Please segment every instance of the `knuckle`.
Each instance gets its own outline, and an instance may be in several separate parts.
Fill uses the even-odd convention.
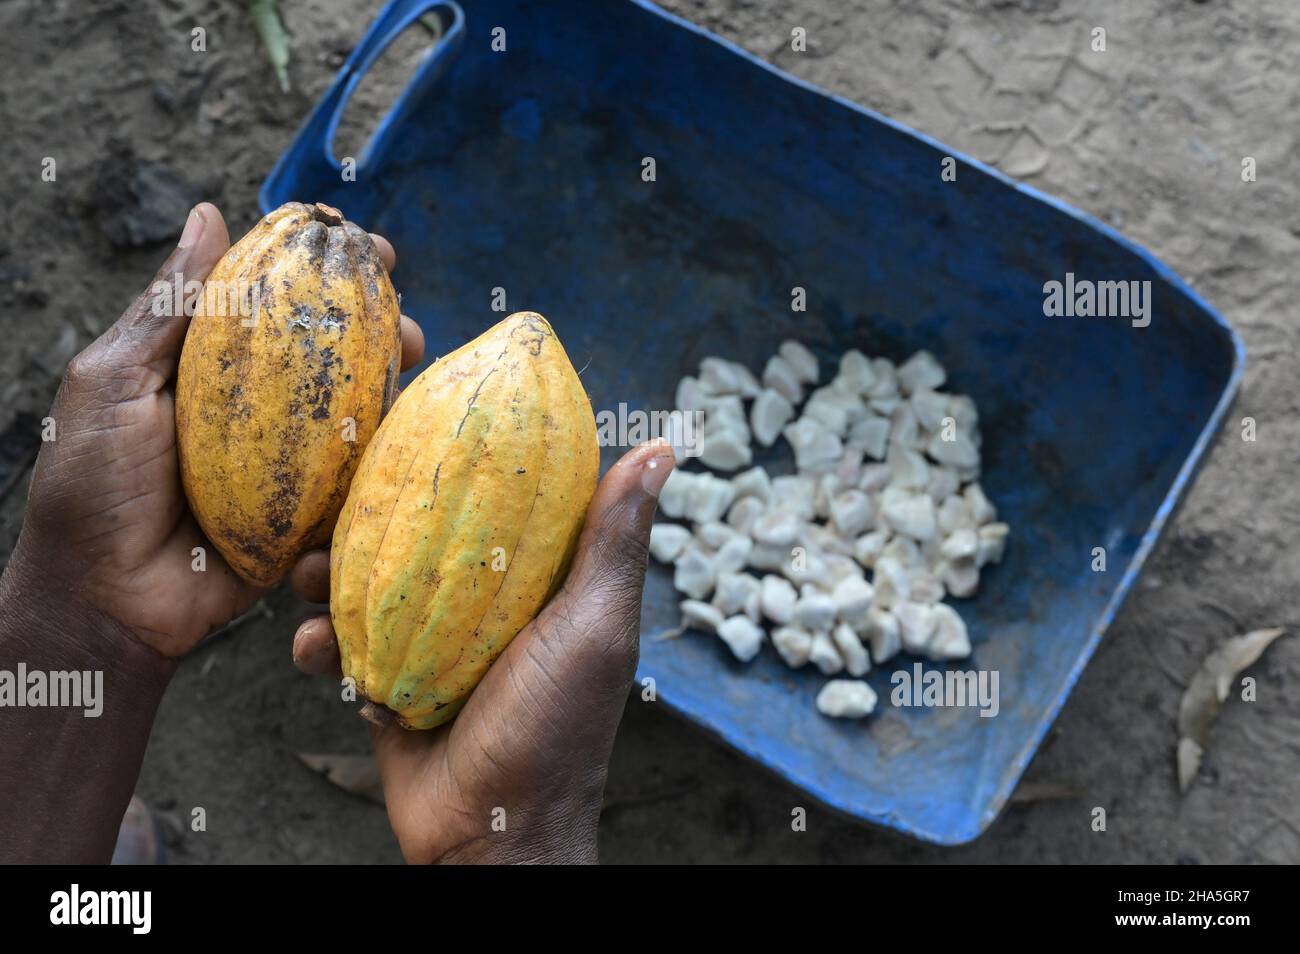
[[[69,361],[64,374],[64,381],[71,386],[79,386],[92,379],[96,376],[96,369],[101,361],[95,353],[96,347],[92,345],[76,355]]]

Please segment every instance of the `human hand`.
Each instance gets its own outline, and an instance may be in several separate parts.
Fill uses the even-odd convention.
[[[96,617],[170,660],[185,654],[205,636],[250,607],[264,591],[238,578],[206,539],[188,508],[179,477],[172,385],[190,314],[173,314],[174,306],[154,309],[156,284],[202,282],[230,246],[227,228],[217,207],[203,202],[191,212],[177,247],[148,286],[112,327],[71,361],[51,411],[56,438],[43,444],[35,467],[22,533],[5,574],[6,593],[25,605],[63,607],[73,604],[79,620]],[[402,368],[418,362],[424,345],[417,325],[402,317]],[[387,269],[394,266],[394,251],[386,239],[373,237]],[[206,570],[200,574],[192,569],[194,547],[206,549]]]
[[[639,656],[640,613],[649,535],[658,495],[675,462],[669,445],[653,441],[630,450],[603,478],[591,503],[572,567],[561,591],[495,661],[454,722],[429,731],[370,727],[390,820],[406,860],[415,864],[445,861],[596,861],[596,829],[612,746]],[[328,615],[305,621],[295,635],[293,651],[298,668],[310,673],[341,676],[338,649]],[[329,600],[329,554],[320,552],[303,557],[291,576],[296,591],[310,602]],[[505,831],[493,831],[493,823],[504,818]]]

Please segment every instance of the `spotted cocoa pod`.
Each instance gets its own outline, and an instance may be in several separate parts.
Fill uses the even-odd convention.
[[[327,546],[358,462],[395,394],[400,357],[400,317],[397,297],[371,236],[329,206],[289,203],[268,214],[219,261],[208,277],[185,340],[176,382],[176,423],[182,481],[191,509],[208,538],[238,575],[258,585],[270,585],[283,576],[304,551]]]

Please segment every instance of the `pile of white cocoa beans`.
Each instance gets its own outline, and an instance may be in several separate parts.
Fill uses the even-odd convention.
[[[704,420],[692,447],[677,446],[679,465],[661,492],[659,513],[672,521],[655,524],[649,545],[656,560],[673,565],[684,627],[717,635],[742,663],[754,659],[767,641],[792,669],[811,664],[830,679],[817,697],[817,707],[826,716],[856,718],[874,711],[877,695],[861,677],[901,651],[939,661],[965,658],[971,651],[966,624],[945,598],[974,596],[983,566],[1001,561],[1009,529],[981,489],[979,419],[971,397],[945,392],[946,371],[929,352],[919,351],[900,365],[853,350],[841,355],[836,374],[824,386],[817,356],[800,343],[786,340],[757,377],[745,365],[715,357],[703,359],[696,376],[683,378],[676,389],[676,409]],[[794,473],[775,477],[753,463],[753,444],[771,447],[783,436],[793,451]],[[688,460],[734,476],[683,469]]]

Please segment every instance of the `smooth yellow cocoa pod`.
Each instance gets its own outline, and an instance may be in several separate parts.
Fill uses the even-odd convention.
[[[400,315],[397,297],[371,237],[329,206],[289,203],[268,214],[219,261],[208,277],[185,340],[176,382],[176,420],[181,478],[192,512],[210,541],[241,578],[268,586],[282,577],[304,551],[326,547],[362,454],[395,395],[400,359]]]
[[[331,610],[344,672],[370,702],[387,707],[407,729],[429,729],[452,719],[495,659],[563,583],[596,484],[599,454],[593,411],[583,387],[553,329],[541,315],[521,311],[426,369],[400,396],[365,453],[334,533],[331,561]]]

